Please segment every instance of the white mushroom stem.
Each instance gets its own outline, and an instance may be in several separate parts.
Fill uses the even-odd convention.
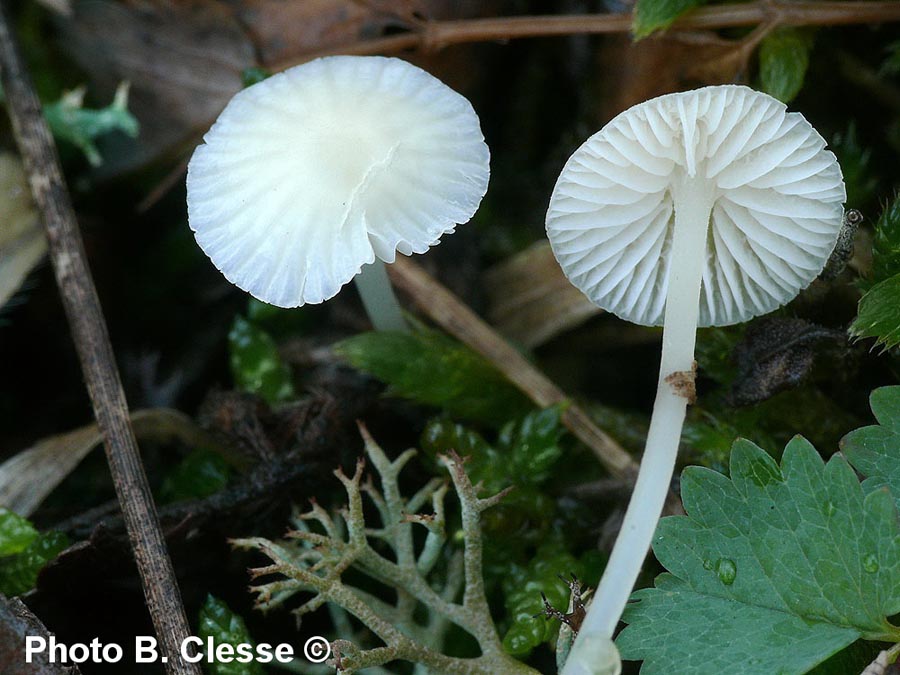
[[[364,307],[373,326],[378,331],[409,332],[409,327],[404,317],[400,306],[389,279],[383,262],[376,258],[375,262],[363,266],[360,273],[356,275],[354,279]]]
[[[592,639],[611,639],[627,602],[649,549],[666,497],[673,473],[687,406],[692,395],[694,378],[694,355],[702,274],[706,257],[708,229],[715,193],[705,178],[685,175],[674,185],[675,220],[664,319],[661,364],[657,394],[638,478],[619,534],[593,601],[563,671],[563,675],[595,675],[597,664],[590,662],[585,646]]]

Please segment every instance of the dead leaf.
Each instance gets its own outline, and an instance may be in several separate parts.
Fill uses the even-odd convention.
[[[47,249],[46,239],[36,210],[33,205],[23,167],[19,159],[9,153],[1,153],[0,158],[0,308],[18,291],[29,272],[43,259]]]
[[[729,394],[730,403],[737,406],[754,404],[766,400],[779,392],[798,386],[809,374],[812,369],[818,348],[824,343],[846,344],[847,336],[845,332],[824,327],[801,319],[774,317],[766,317],[750,324],[743,339],[734,350],[734,358],[738,367],[738,377],[732,384]]]
[[[0,465],[0,505],[26,517],[33,513],[43,501],[87,455],[94,448],[101,444],[102,437],[95,423],[73,431],[43,439],[31,447],[18,453]],[[135,411],[131,416],[135,434],[141,439],[165,441],[175,438],[180,439],[187,445],[210,444],[209,438],[189,417],[176,410],[161,408]]]
[[[485,273],[483,286],[487,296],[489,321],[506,337],[515,343],[531,348],[541,345],[560,333],[575,327],[602,311],[568,281],[554,257],[548,242],[540,242],[492,268]]]

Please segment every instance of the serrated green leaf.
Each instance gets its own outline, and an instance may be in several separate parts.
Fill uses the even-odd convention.
[[[677,18],[690,9],[706,4],[706,0],[638,0],[634,10],[632,29],[635,38],[640,39],[649,35],[655,31],[664,29],[671,25]]]
[[[68,546],[70,540],[61,532],[48,532],[36,536],[21,552],[9,557],[0,559],[0,592],[8,596],[19,595],[34,588],[39,573],[42,568]]]
[[[532,408],[530,402],[498,371],[488,361],[465,346],[436,331],[421,328],[411,334],[381,331],[363,333],[344,340],[335,346],[334,350],[356,368],[387,383],[391,394],[444,409],[452,416],[499,426],[512,418],[517,417]]]
[[[775,30],[762,40],[759,50],[759,73],[761,90],[786,103],[792,100],[801,90],[809,63],[809,57],[813,44],[810,34],[806,31],[791,27],[782,27]]]
[[[900,526],[894,502],[886,491],[865,494],[848,462],[836,455],[826,465],[808,441],[797,436],[785,449],[781,465],[749,441],[739,440],[733,445],[729,478],[708,469],[689,467],[682,475],[682,494],[687,515],[662,519],[654,540],[654,553],[670,573],[658,577],[654,588],[636,592],[623,620],[630,625],[619,636],[618,645],[624,659],[645,659],[642,675],[675,672],[685,675],[726,672],[738,662],[743,675],[802,674],[859,638],[896,641],[900,633],[886,618],[900,611]]]
[[[263,330],[242,317],[237,316],[228,335],[231,371],[236,385],[239,389],[257,394],[271,404],[293,398],[295,394],[289,368],[282,362],[274,340]]]
[[[44,114],[55,138],[70,142],[81,150],[92,166],[99,166],[103,162],[94,141],[102,135],[117,131],[136,137],[139,131],[139,121],[127,110],[128,86],[123,83],[117,90],[113,101],[109,106],[99,109],[92,109],[83,107],[84,88],[77,89],[62,96],[59,101],[44,106]]]
[[[38,536],[38,532],[28,520],[5,508],[0,508],[0,556],[11,555],[22,551]]]
[[[225,603],[209,594],[199,614],[198,628],[199,635],[205,642],[208,637],[212,637],[215,645],[228,644],[234,646],[241,644],[255,645],[241,616],[233,612]],[[247,663],[238,663],[234,661],[228,663],[215,662],[207,665],[210,675],[262,675],[264,671],[261,665],[254,661]]]
[[[197,450],[187,455],[172,471],[164,480],[160,490],[160,498],[163,503],[168,503],[190,499],[199,499],[216,493],[223,489],[228,483],[230,472],[228,464],[221,454],[208,450]]]
[[[872,283],[876,284],[900,274],[900,196],[897,196],[882,212],[876,224],[873,242]]]
[[[870,406],[879,424],[861,428],[849,433],[841,440],[840,447],[845,457],[859,473],[866,477],[863,486],[868,492],[883,487],[888,487],[900,505],[900,386],[878,388],[870,394]]]
[[[875,347],[881,346],[885,349],[890,349],[900,344],[900,274],[875,284],[860,300],[858,310],[858,315],[849,328],[849,334],[856,339],[875,338]]]

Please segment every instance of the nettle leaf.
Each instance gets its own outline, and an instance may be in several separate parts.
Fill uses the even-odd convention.
[[[687,11],[706,3],[706,0],[638,0],[634,10],[634,17],[632,27],[632,31],[636,40],[645,37],[656,31],[667,28],[680,16]]]
[[[809,63],[809,57],[813,44],[812,36],[806,31],[790,27],[783,27],[775,30],[761,41],[759,52],[759,73],[761,90],[786,103],[792,100],[801,91]]]
[[[891,495],[883,489],[866,495],[849,463],[837,455],[826,464],[808,441],[797,436],[786,446],[781,465],[750,441],[738,440],[731,450],[730,479],[706,468],[688,467],[682,475],[682,494],[687,516],[667,517],[660,522],[653,546],[657,558],[671,573],[658,576],[654,587],[636,592],[623,620],[628,623],[617,643],[624,659],[644,659],[643,675],[676,672],[686,675],[728,672],[738,664],[745,675],[802,674],[860,638],[897,642],[900,631],[885,618],[900,611],[900,523]]]
[[[293,398],[295,394],[289,368],[281,359],[274,341],[268,333],[242,317],[237,315],[228,336],[231,370],[236,385],[239,389],[257,394],[271,404]]]
[[[385,331],[363,333],[344,340],[333,348],[354,367],[387,383],[391,394],[445,409],[452,416],[499,425],[532,409],[528,399],[485,359],[465,346],[436,331],[420,328],[410,334]]]
[[[240,644],[256,646],[241,616],[232,611],[225,603],[209,594],[200,612],[198,625],[199,635],[205,642],[208,637],[212,637],[215,645],[228,644],[235,646]],[[248,663],[240,663],[233,660],[228,663],[218,661],[208,664],[207,668],[210,675],[263,675],[264,671],[261,665],[254,660]]]
[[[859,473],[867,477],[863,484],[864,489],[871,491],[887,486],[900,502],[900,386],[878,388],[870,394],[871,408],[879,424],[861,428],[849,433],[841,440],[840,447],[845,457]]]
[[[861,299],[858,308],[858,315],[849,328],[850,335],[856,339],[869,338],[875,338],[875,347],[881,346],[885,349],[890,349],[900,344],[900,274],[875,284]]]
[[[877,283],[888,279],[900,273],[900,196],[897,196],[882,212],[876,224],[873,243],[872,282]]]

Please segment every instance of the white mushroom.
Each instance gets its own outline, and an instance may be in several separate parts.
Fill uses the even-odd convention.
[[[784,105],[772,97],[741,86],[716,86],[652,99],[621,114],[583,144],[566,163],[554,190],[547,216],[547,232],[554,252],[567,277],[598,306],[640,325],[664,325],[658,389],[640,472],[620,533],[589,612],[563,673],[594,673],[582,646],[594,636],[611,638],[648,551],[673,472],[686,408],[694,393],[694,351],[697,326],[733,324],[770,311],[790,301],[819,274],[831,253],[841,226],[845,188],[835,156],[825,149],[825,141],[799,113],[787,113]]]
[[[238,93],[228,104],[193,155],[189,165],[187,181],[189,222],[199,245],[228,280],[259,299],[284,308],[329,300],[366,265],[367,273],[358,278],[361,295],[376,329],[404,329],[405,325],[380,261],[393,262],[396,253],[421,253],[439,242],[441,236],[472,217],[487,189],[490,156],[477,117],[469,101],[421,69],[397,58],[337,56],[318,59],[285,71]]]

